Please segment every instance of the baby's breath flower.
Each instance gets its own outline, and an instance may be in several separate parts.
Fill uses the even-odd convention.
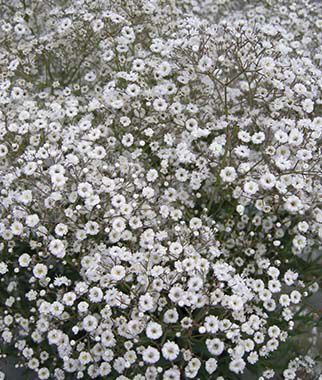
[[[67,0],[63,2],[40,1],[35,7],[15,0],[7,0],[1,13],[0,92],[0,269],[1,279],[0,304],[1,347],[15,356],[40,379],[88,378],[149,379],[213,378],[219,380],[241,377],[255,366],[260,380],[276,377],[291,379],[313,375],[314,364],[306,354],[294,359],[297,351],[314,353],[319,314],[307,307],[306,297],[320,289],[318,254],[322,237],[321,178],[321,42],[322,38],[321,5],[296,0],[238,1],[99,1]],[[313,342],[293,349],[299,329],[307,329]],[[281,348],[285,354],[285,368],[275,366],[273,354]]]

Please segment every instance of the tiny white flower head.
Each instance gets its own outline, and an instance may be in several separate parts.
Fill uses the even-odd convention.
[[[48,272],[47,266],[43,264],[39,263],[38,264],[37,263],[33,269],[33,274],[36,278],[41,279],[45,278]]]
[[[163,333],[161,325],[155,322],[149,322],[146,328],[146,334],[149,339],[153,339],[154,340],[159,339],[162,335]]]
[[[91,315],[87,315],[83,320],[82,326],[85,331],[90,332],[94,331],[97,327],[98,326],[98,322],[96,318],[97,317],[95,317]]]
[[[149,346],[143,351],[142,355],[143,361],[149,364],[153,364],[158,362],[160,358],[160,354],[158,350],[156,348]]]
[[[178,356],[180,352],[179,346],[176,343],[168,341],[163,345],[162,350],[162,354],[165,359],[171,361],[175,360]]]
[[[58,239],[53,239],[50,243],[48,247],[49,250],[51,254],[59,258],[63,258],[66,254],[64,242]]]
[[[25,253],[23,253],[19,258],[18,262],[21,267],[28,267],[31,261],[31,258],[29,254]]]
[[[225,182],[231,183],[235,181],[237,177],[237,175],[236,171],[234,167],[225,167],[225,168],[221,170],[220,175],[221,179]]]
[[[125,277],[126,273],[125,268],[121,265],[115,265],[111,270],[110,276],[113,281],[119,281],[123,279]]]

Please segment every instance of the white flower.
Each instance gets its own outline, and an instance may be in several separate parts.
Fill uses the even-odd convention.
[[[8,266],[5,262],[1,261],[0,264],[0,274],[4,275],[5,274],[8,272]]]
[[[129,147],[133,145],[134,139],[133,135],[130,133],[125,134],[122,138],[122,143],[125,147]]]
[[[117,195],[116,195],[112,198],[111,202],[114,207],[119,208],[125,205],[126,201],[124,196],[120,194]]]
[[[101,288],[97,287],[94,287],[90,289],[89,294],[89,298],[91,302],[96,303],[101,302],[103,298],[103,292]]]
[[[31,214],[26,217],[26,225],[29,227],[34,227],[38,224],[40,220],[38,215],[36,214]]]
[[[230,183],[235,181],[237,177],[237,174],[235,168],[231,167],[226,167],[220,171],[220,176],[223,181],[226,182]]]
[[[268,335],[272,338],[277,338],[280,334],[281,331],[279,327],[275,325],[271,326],[270,326],[268,330]]]
[[[275,132],[274,136],[277,141],[281,143],[287,143],[288,141],[288,135],[285,131],[281,130],[279,130]]]
[[[98,234],[99,230],[100,227],[98,223],[93,221],[90,221],[85,224],[85,232],[90,235],[94,235],[93,236]]]
[[[302,132],[295,128],[293,128],[290,133],[288,141],[290,145],[296,146],[300,146],[303,142],[304,137],[303,136]]]
[[[189,227],[193,230],[197,230],[201,228],[202,224],[202,222],[200,218],[195,217],[191,219],[190,219],[189,223]]]
[[[216,334],[216,333],[219,329],[219,321],[217,317],[213,316],[207,316],[205,319],[204,325],[206,329],[206,331],[211,333],[212,334]]]
[[[101,343],[102,343],[104,347],[114,347],[116,343],[116,341],[114,335],[111,331],[104,331],[101,336]],[[95,327],[93,330],[94,330],[97,328]]]
[[[304,249],[307,243],[307,240],[305,236],[303,235],[297,234],[293,239],[292,243],[294,247],[301,250]]]
[[[295,304],[298,304],[301,300],[302,297],[299,291],[295,290],[293,290],[290,295],[291,302]]]
[[[35,265],[33,269],[33,274],[36,278],[41,279],[45,278],[48,272],[47,266],[43,264],[39,263]]]
[[[50,313],[54,316],[58,317],[59,316],[63,313],[64,307],[60,302],[56,301],[50,305]]]
[[[5,157],[8,153],[8,149],[6,145],[4,144],[0,144],[0,157]]]
[[[155,322],[149,322],[146,328],[146,334],[149,339],[153,339],[154,340],[159,339],[162,335],[163,333],[161,325]]]
[[[54,188],[63,188],[67,180],[67,179],[64,175],[60,174],[55,174],[51,176],[51,180],[53,184]]]
[[[180,375],[180,370],[176,368],[172,368],[167,370],[166,370],[163,375],[163,380],[180,380],[181,376]]]
[[[182,253],[183,249],[182,245],[178,242],[172,242],[169,247],[169,250],[171,254],[172,255],[176,257],[177,257]]]
[[[233,359],[229,364],[229,370],[237,374],[239,374],[243,373],[246,365],[245,361],[242,359]]]
[[[23,89],[19,87],[13,87],[11,93],[12,98],[15,99],[19,99],[23,97]],[[16,28],[18,27],[22,27],[22,25],[17,23]],[[17,32],[17,29],[16,30]]]
[[[76,300],[76,294],[73,292],[69,292],[65,293],[62,299],[62,301],[65,305],[70,306],[72,306],[73,305],[75,300]]]
[[[146,198],[151,198],[153,197],[155,193],[153,188],[149,186],[145,186],[147,187],[144,187],[142,191],[142,195]]]
[[[154,301],[151,295],[150,294],[147,294],[140,296],[139,301],[139,306],[140,310],[145,312],[148,311],[152,310],[154,307]]]
[[[312,100],[310,99],[305,99],[302,103],[303,110],[308,113],[312,113],[314,109],[314,104]]]
[[[157,75],[163,77],[165,77],[169,75],[171,71],[171,66],[169,62],[165,61],[162,61],[158,66],[156,70]]]
[[[206,344],[208,351],[213,355],[219,356],[223,351],[224,349],[224,344],[220,339],[216,338],[212,339],[208,339],[206,340]]]
[[[198,63],[198,67],[201,72],[205,72],[209,70],[213,64],[213,62],[211,58],[207,56],[203,56],[199,61]]]
[[[290,305],[290,297],[286,294],[282,294],[279,299],[279,304],[280,302],[281,306],[286,307]]]
[[[176,323],[178,321],[179,317],[179,315],[176,309],[170,309],[166,311],[163,317],[164,322],[167,324],[172,323]]]
[[[213,358],[211,358],[207,360],[205,364],[206,371],[211,375],[212,374],[216,371],[218,364],[217,365],[217,360]]]
[[[150,169],[147,174],[146,176],[147,180],[147,181],[151,182],[154,182],[158,177],[159,176],[158,171],[154,169]]]
[[[102,362],[100,365],[99,372],[100,370],[100,376],[104,377],[105,376],[109,375],[111,373],[112,369],[110,364],[106,362]]]
[[[49,379],[50,375],[50,373],[48,369],[49,368],[44,367],[39,369],[38,370],[38,376],[40,380],[44,380]]]
[[[120,1],[111,8],[104,1],[92,2],[81,0],[66,2],[41,2],[43,6],[15,12],[10,7],[17,0],[6,0],[9,6],[3,14],[0,27],[6,45],[1,49],[0,112],[0,255],[0,276],[4,291],[3,306],[8,312],[0,313],[1,337],[34,371],[34,377],[48,379],[113,377],[123,380],[132,373],[133,380],[155,379],[172,380],[206,378],[221,380],[228,366],[232,377],[241,377],[246,367],[262,361],[288,339],[290,329],[295,336],[299,326],[293,321],[297,309],[306,311],[303,299],[319,289],[318,284],[298,261],[301,254],[308,262],[322,235],[322,222],[319,145],[322,136],[321,95],[322,84],[320,43],[322,30],[319,8],[307,10],[302,0],[258,7],[252,2],[237,10],[235,0],[174,2],[175,6],[163,7],[160,1]],[[313,365],[307,357],[291,361],[283,377],[295,379],[299,371]],[[257,374],[260,379],[283,376],[283,369],[275,371],[264,369]],[[284,250],[290,251],[285,262]]]
[[[159,352],[156,348],[149,346],[143,351],[142,357],[145,362],[149,364],[153,364],[159,361],[160,357],[160,353]]]
[[[162,348],[162,353],[163,357],[167,360],[173,361],[174,360],[178,357],[180,351],[179,347],[176,343],[168,341],[168,342],[165,343]]]
[[[18,200],[19,201],[26,205],[30,203],[31,203],[32,199],[33,199],[32,192],[31,190],[24,190],[17,196]]]
[[[82,325],[84,330],[88,332],[92,332],[93,331],[97,328],[98,324],[97,318],[91,315],[87,315],[83,320]]]
[[[254,181],[249,181],[244,184],[244,189],[245,193],[252,195],[253,195],[257,192],[259,188],[257,183]]]
[[[262,58],[260,63],[261,65],[262,70],[266,73],[269,73],[273,71],[275,67],[275,63],[273,58],[271,57],[266,57]]]
[[[192,358],[188,363],[188,364],[185,369],[185,373],[186,377],[191,378],[196,378],[198,372],[201,366],[201,361],[197,358]]]
[[[63,333],[59,330],[55,329],[48,331],[48,336],[47,334],[49,344],[58,344],[61,338],[62,334]]]
[[[11,231],[14,235],[18,236],[22,234],[23,232],[23,224],[17,221],[13,222],[15,223],[12,223],[11,227]]]
[[[133,83],[134,84],[131,84],[127,87],[126,92],[130,97],[135,97],[139,95],[140,93],[140,87],[137,85]]]
[[[23,253],[19,258],[18,262],[21,267],[28,267],[31,261],[31,258],[29,254],[25,253]]]
[[[260,184],[262,188],[266,190],[271,189],[275,186],[276,181],[276,177],[273,174],[269,173],[265,173],[260,179]]]
[[[58,236],[62,236],[66,235],[68,231],[68,227],[67,225],[63,223],[58,223],[60,224],[57,224],[55,228],[55,232]]]
[[[182,288],[178,286],[174,286],[176,287],[172,287],[168,295],[171,301],[177,303],[182,299],[183,299],[183,296],[184,292]]]
[[[125,219],[121,217],[116,217],[118,218],[113,219],[112,224],[113,231],[114,230],[118,232],[122,232],[124,231],[126,227],[126,223]]]
[[[262,132],[257,132],[252,135],[252,142],[255,144],[260,144],[265,141],[265,134]]]
[[[64,243],[61,240],[57,239],[53,239],[50,243],[48,247],[49,251],[55,256],[59,258],[62,258],[66,255]]]
[[[126,273],[124,267],[121,265],[115,265],[111,270],[111,279],[114,281],[119,281],[123,279],[125,277]]]
[[[92,195],[93,193],[93,189],[91,184],[87,182],[83,182],[85,183],[79,183],[77,189],[79,196],[83,198],[86,198]]]
[[[135,71],[141,72],[143,71],[145,67],[145,63],[143,59],[135,59],[132,63],[132,69]]]
[[[162,98],[158,98],[153,101],[153,106],[156,111],[161,112],[165,111],[167,109],[167,105],[166,101]]]
[[[84,351],[80,352],[80,353],[78,358],[81,364],[85,365],[92,361],[92,358],[89,352]]]
[[[289,197],[288,197],[285,203],[285,209],[290,212],[292,213],[296,213],[296,212],[301,210],[303,207],[302,201],[297,196],[293,195]]]

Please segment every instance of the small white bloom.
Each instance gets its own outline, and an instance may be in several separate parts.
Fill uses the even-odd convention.
[[[63,313],[64,309],[64,308],[63,304],[57,301],[56,301],[52,303],[50,307],[50,313],[54,316],[58,317],[59,316]]]
[[[211,375],[212,374],[216,371],[218,365],[217,364],[217,360],[215,358],[211,358],[207,360],[205,364],[206,371]]]
[[[224,344],[220,339],[216,338],[212,339],[208,339],[206,340],[206,344],[208,351],[213,355],[219,356],[224,350]]]
[[[244,184],[244,189],[245,193],[252,195],[253,195],[257,192],[259,188],[257,183],[254,181],[249,181]]]
[[[225,182],[226,182],[230,183],[235,181],[237,177],[237,175],[236,171],[234,167],[225,167],[225,168],[221,170],[220,175],[221,179]]]
[[[275,186],[276,182],[276,178],[273,174],[269,173],[265,173],[260,179],[260,184],[262,188],[266,190],[271,189]]]
[[[12,234],[16,235],[17,236],[21,235],[23,232],[23,224],[17,221],[15,221],[11,226],[11,230]]]
[[[53,239],[50,243],[48,247],[49,251],[55,256],[59,258],[62,258],[66,255],[64,243],[61,240],[57,239]]]
[[[165,343],[162,348],[162,354],[165,359],[168,360],[172,361],[176,359],[178,356],[180,352],[179,346],[175,343],[169,341]]]
[[[312,113],[314,109],[314,104],[312,100],[310,99],[305,99],[302,103],[303,110],[308,113]]]
[[[115,265],[111,270],[111,279],[114,281],[118,281],[122,280],[125,276],[126,273],[125,268],[121,265]]]
[[[55,229],[55,233],[59,236],[63,236],[67,234],[68,230],[68,229],[67,225],[63,224],[64,223],[60,223],[56,225]]]
[[[38,215],[36,214],[31,214],[33,215],[28,215],[26,218],[26,225],[29,227],[34,227],[38,224],[40,220]]]
[[[145,362],[149,364],[153,364],[159,361],[160,357],[160,353],[159,352],[156,348],[149,346],[143,351],[142,357]]]
[[[82,182],[84,183],[79,183],[78,186],[77,190],[80,197],[85,198],[86,198],[92,195],[93,193],[93,189],[91,184],[87,182]]]
[[[33,274],[36,278],[41,279],[45,278],[48,272],[47,266],[43,264],[39,263],[38,264],[37,263],[33,269]]]
[[[28,267],[31,261],[31,258],[29,254],[25,253],[24,253],[19,257],[18,261],[20,266],[23,267]]]
[[[152,310],[154,307],[154,301],[151,295],[150,294],[147,294],[140,296],[139,301],[139,309],[144,312]]]
[[[239,374],[243,373],[245,368],[246,364],[244,360],[240,358],[241,359],[236,359],[231,361],[229,364],[229,370],[237,374]]]
[[[159,339],[162,335],[163,333],[161,325],[155,322],[149,322],[146,328],[146,334],[149,339],[154,339],[152,340]]]
[[[90,332],[94,331],[97,327],[98,326],[98,322],[96,318],[97,317],[91,316],[93,315],[89,315],[85,317],[82,324],[85,331]]]

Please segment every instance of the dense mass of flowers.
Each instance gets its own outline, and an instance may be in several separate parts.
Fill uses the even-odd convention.
[[[271,358],[296,333],[298,313],[307,297],[318,290],[322,272],[312,272],[308,278],[299,265],[317,249],[322,239],[321,153],[322,119],[322,8],[302,1],[247,1],[93,0],[9,0],[1,2],[0,39],[0,288],[0,344],[3,353],[11,352],[40,379],[116,379],[120,380],[239,379],[248,370],[254,370],[260,379],[273,379],[278,373],[288,380],[299,379],[301,373],[313,373],[314,363],[310,357],[295,357],[278,372]]]

